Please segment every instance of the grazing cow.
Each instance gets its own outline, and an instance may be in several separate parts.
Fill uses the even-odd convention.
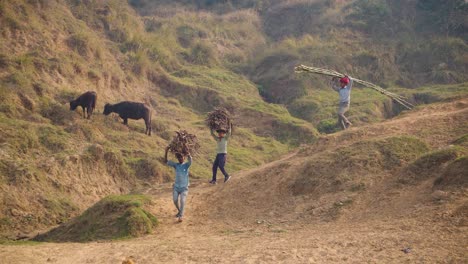
[[[97,99],[97,95],[96,92],[92,91],[87,91],[78,97],[77,99],[70,101],[70,110],[74,111],[78,106],[81,106],[83,110],[83,118],[91,119],[90,118],[95,108]],[[87,113],[87,117],[86,118],[85,108]]]
[[[108,115],[113,112],[117,113],[123,120],[123,124],[128,125],[128,118],[137,120],[143,118],[145,122],[146,128],[145,134],[151,135],[151,109],[146,105],[142,103],[126,101],[124,101],[113,105],[108,103],[105,105],[103,114]]]

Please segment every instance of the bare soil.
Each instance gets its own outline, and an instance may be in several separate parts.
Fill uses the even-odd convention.
[[[338,189],[333,193],[321,193],[320,189],[315,194],[293,195],[288,183],[298,177],[298,172],[293,168],[303,166],[312,152],[329,151],[369,138],[380,138],[398,135],[410,135],[420,138],[436,149],[450,145],[454,139],[468,133],[468,98],[449,103],[436,104],[382,123],[355,128],[326,137],[300,151],[288,155],[279,160],[254,169],[235,174],[229,183],[213,186],[204,181],[193,181],[189,192],[185,222],[178,223],[174,216],[176,212],[172,204],[170,184],[164,184],[141,191],[154,199],[151,211],[160,219],[160,225],[153,234],[135,239],[86,243],[43,243],[35,245],[0,245],[0,258],[7,263],[119,263],[130,258],[136,263],[468,263],[468,191],[462,186],[446,191],[434,189],[435,176],[416,184],[406,185],[398,182],[399,169],[361,176],[367,184],[360,190],[359,185],[351,191]]]

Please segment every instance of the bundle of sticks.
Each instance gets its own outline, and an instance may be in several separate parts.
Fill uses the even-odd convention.
[[[216,131],[221,130],[228,131],[232,123],[231,124],[231,119],[230,114],[228,110],[224,108],[215,108],[215,110],[211,112],[209,112],[205,121],[206,125],[212,130]]]
[[[360,84],[377,91],[389,97],[399,104],[406,108],[406,109],[410,110],[415,107],[412,103],[408,102],[406,98],[397,94],[392,93],[372,83],[365,81],[357,79],[353,77],[353,81]],[[336,77],[344,77],[345,75],[336,71],[314,67],[304,66],[306,65],[301,65],[294,68],[296,73],[308,72],[325,75]]]
[[[169,145],[169,149],[172,153],[176,154],[178,153],[185,156],[189,155],[195,155],[200,147],[196,135],[188,133],[188,132],[184,130],[180,130],[175,132],[176,134],[172,140]]]

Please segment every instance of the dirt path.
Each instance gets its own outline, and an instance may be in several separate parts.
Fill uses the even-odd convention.
[[[229,185],[210,186],[205,183],[196,183],[191,187],[186,220],[182,223],[177,223],[173,217],[175,211],[171,203],[170,186],[148,191],[154,198],[155,204],[153,208],[154,213],[158,215],[161,222],[160,226],[154,234],[142,238],[112,242],[90,243],[44,243],[32,246],[0,246],[0,258],[9,264],[18,263],[120,263],[127,258],[133,259],[135,263],[323,263],[327,262],[368,263],[461,263],[467,260],[467,255],[462,250],[468,246],[467,228],[445,227],[439,224],[412,219],[393,219],[355,223],[330,223],[310,224],[299,221],[284,219],[279,222],[274,219],[260,219],[254,222],[215,221],[205,217],[199,212],[195,212],[199,206],[204,206],[205,197],[220,188],[229,188]],[[407,247],[411,248],[411,253],[405,253],[401,250]]]
[[[229,183],[212,186],[203,181],[192,181],[188,198],[186,218],[183,223],[177,223],[174,217],[175,211],[171,199],[171,185],[163,185],[143,191],[153,198],[154,204],[150,210],[160,219],[160,225],[153,234],[138,239],[93,243],[44,243],[33,245],[0,246],[0,263],[120,263],[128,257],[136,263],[351,263],[468,263],[468,227],[466,219],[460,223],[453,220],[452,215],[444,204],[425,203],[419,196],[430,197],[429,184],[397,190],[388,188],[393,179],[380,183],[360,197],[353,206],[357,213],[345,210],[342,218],[334,221],[314,221],[301,213],[301,205],[310,203],[307,197],[289,198],[283,193],[273,193],[278,196],[285,195],[283,208],[292,207],[286,213],[278,215],[277,205],[266,199],[262,201],[262,192],[272,192],[271,184],[280,184],[268,182],[268,178],[258,177],[263,182],[252,182],[251,175],[259,174],[285,162],[294,167],[297,157],[294,152],[279,160],[254,169],[238,172]],[[420,136],[436,147],[444,145],[456,134],[467,133],[466,116],[468,103],[466,99],[445,105],[431,106],[417,113],[412,113],[397,119],[332,135],[316,144],[314,151],[332,148],[342,144],[350,144],[360,139],[389,135],[411,134]],[[250,201],[237,196],[245,191],[257,193],[258,201]],[[463,193],[454,201],[447,201],[458,206],[468,203],[468,195]],[[403,217],[395,217],[402,207],[408,211]],[[259,206],[266,209],[254,212],[248,210]],[[453,121],[463,125],[456,127],[449,126]],[[406,254],[404,248],[410,248]]]

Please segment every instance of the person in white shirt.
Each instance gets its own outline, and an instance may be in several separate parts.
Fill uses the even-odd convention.
[[[339,79],[339,85],[336,85],[336,83],[333,78],[332,81],[332,88],[339,93],[340,103],[339,101],[338,116],[338,120],[339,124],[343,129],[347,129],[348,127],[352,125],[352,123],[348,120],[344,114],[349,110],[351,89],[353,84],[353,79],[346,75],[343,78]]]

